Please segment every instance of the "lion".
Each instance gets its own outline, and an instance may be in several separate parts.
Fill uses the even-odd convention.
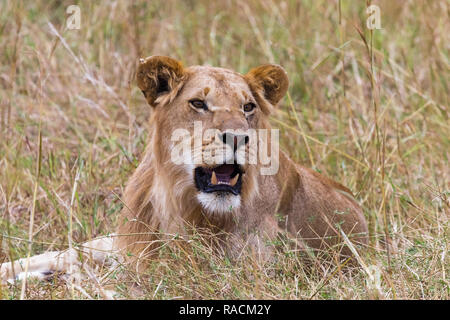
[[[154,253],[157,241],[164,234],[186,234],[194,227],[200,230],[207,230],[221,239],[218,243],[232,255],[242,248],[239,242],[269,255],[271,251],[265,239],[274,239],[284,233],[297,240],[300,247],[318,250],[337,247],[342,256],[351,256],[351,251],[343,243],[343,236],[358,245],[367,245],[368,233],[367,224],[362,210],[349,189],[313,170],[296,163],[283,151],[275,152],[276,135],[269,123],[269,117],[286,93],[289,85],[287,73],[280,65],[267,64],[254,68],[244,75],[228,69],[208,66],[184,67],[181,62],[166,56],[153,56],[140,60],[137,72],[137,83],[152,111],[149,120],[149,140],[141,162],[128,182],[123,197],[124,204],[115,236],[99,239],[86,243],[80,248],[95,261],[104,261],[108,253],[136,262],[143,261]],[[68,266],[79,266],[79,255],[73,249],[62,252],[53,252],[1,265],[1,279],[10,279],[24,272],[41,277],[56,271],[68,273]],[[255,148],[263,145],[250,132],[268,132],[265,146],[272,151],[272,170],[266,170],[260,161],[247,161]],[[183,152],[174,162],[174,156],[183,147],[193,152]],[[183,137],[184,145],[174,138],[174,132],[179,132],[178,138]]]

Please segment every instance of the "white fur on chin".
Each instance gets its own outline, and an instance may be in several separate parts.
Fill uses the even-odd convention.
[[[240,195],[226,194],[214,192],[212,193],[199,192],[197,198],[200,203],[205,210],[212,213],[220,213],[222,214],[229,213],[240,206],[241,202],[241,198]]]

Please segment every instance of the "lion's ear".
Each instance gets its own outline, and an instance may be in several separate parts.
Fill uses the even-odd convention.
[[[185,73],[181,62],[166,56],[153,56],[140,60],[137,72],[137,82],[138,86],[142,91],[146,99],[151,106],[155,106],[157,103],[156,99],[160,96],[170,92],[177,87],[183,79]]]
[[[262,94],[265,99],[269,101],[272,105],[276,105],[281,99],[285,95],[289,85],[289,81],[286,72],[281,66],[272,64],[267,64],[251,69],[245,76],[252,90],[256,91],[258,92],[262,90]]]

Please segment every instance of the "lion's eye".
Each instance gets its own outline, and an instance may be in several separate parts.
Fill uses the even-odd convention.
[[[201,100],[195,99],[194,100],[190,100],[189,102],[192,106],[196,108],[201,109],[207,110],[207,106],[205,102]]]
[[[248,103],[244,105],[243,108],[244,112],[249,112],[253,111],[256,106],[254,103]]]

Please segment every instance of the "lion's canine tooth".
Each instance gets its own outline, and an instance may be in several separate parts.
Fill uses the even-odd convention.
[[[239,176],[239,172],[235,177],[230,180],[230,184],[231,186],[235,186],[236,182],[237,183]]]
[[[218,184],[218,181],[215,173],[213,170],[211,178],[211,184],[216,185]]]

